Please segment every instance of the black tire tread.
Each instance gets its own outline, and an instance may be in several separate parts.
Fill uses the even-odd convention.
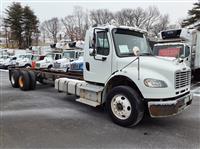
[[[112,89],[108,95],[106,101],[106,107],[111,118],[113,122],[117,124],[125,127],[129,127],[137,125],[142,119],[144,115],[144,105],[142,100],[138,93],[132,88],[128,86],[117,86]],[[132,99],[134,100],[129,100],[132,106],[133,111],[134,110],[131,114],[129,118],[125,120],[121,120],[114,116],[111,109],[111,99],[117,94],[115,93],[125,95],[128,99]]]
[[[22,76],[24,80],[24,84],[23,87],[21,87],[19,86],[21,90],[26,91],[30,89],[30,82],[29,73],[26,71],[20,71],[20,76],[18,77]]]
[[[28,71],[30,82],[30,88],[28,89],[33,90],[35,90],[36,86],[36,77],[34,72],[32,71]]]

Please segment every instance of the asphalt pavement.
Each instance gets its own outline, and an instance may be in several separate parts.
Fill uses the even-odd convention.
[[[200,83],[194,83],[192,89],[194,96],[193,102],[190,108],[176,116],[165,118],[154,119],[147,117],[137,126],[130,128],[121,127],[111,122],[107,114],[103,108],[93,108],[75,101],[75,96],[68,96],[63,93],[59,93],[50,85],[42,85],[38,84],[36,90],[24,92],[17,88],[12,88],[8,79],[8,72],[0,71],[0,149],[15,148],[21,149],[34,148],[87,148],[91,149],[98,148],[143,148],[161,148],[200,149]]]

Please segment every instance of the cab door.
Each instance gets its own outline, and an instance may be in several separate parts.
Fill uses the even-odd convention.
[[[191,60],[192,56],[191,47],[190,47],[187,45],[185,45],[184,50],[185,48],[184,53],[185,57],[184,60],[185,64],[189,67],[190,67],[194,64],[191,64]]]
[[[95,35],[95,45],[89,45],[89,49],[87,50],[85,50],[84,57],[85,62],[84,79],[87,81],[99,83],[103,83],[104,84],[110,76],[111,74],[111,45],[111,39],[109,35],[108,31],[104,31],[100,30],[102,31],[96,31]],[[90,55],[89,51],[93,49],[94,47],[92,46],[95,46],[95,51],[96,51],[94,56],[90,56]]]

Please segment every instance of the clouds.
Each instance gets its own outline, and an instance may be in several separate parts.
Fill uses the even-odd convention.
[[[160,12],[164,14],[168,13],[171,19],[171,23],[177,21],[181,18],[185,18],[187,15],[187,11],[192,8],[192,6],[195,1],[189,0],[174,0],[176,1],[168,0],[163,1],[159,0],[160,1],[147,0],[143,1],[135,0],[129,1],[131,0],[111,0],[105,1],[93,0],[93,2],[90,0],[75,0],[71,1],[63,0],[27,0],[21,0],[22,5],[28,5],[34,10],[36,15],[39,17],[40,21],[42,21],[55,17],[61,18],[62,17],[72,13],[73,11],[73,7],[78,5],[84,8],[89,10],[102,8],[102,9],[106,8],[114,12],[119,10],[123,8],[132,8],[141,7],[145,9],[146,8],[150,6],[155,5],[160,11]],[[2,7],[4,11],[6,7],[10,5],[10,1],[6,0],[3,0]],[[17,0],[15,0],[16,3]]]

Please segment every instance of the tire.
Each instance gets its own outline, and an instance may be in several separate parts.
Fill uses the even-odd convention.
[[[27,68],[31,68],[31,65],[29,64],[27,64],[23,67]]]
[[[126,127],[134,126],[139,123],[142,119],[144,115],[144,106],[143,102],[141,98],[135,90],[130,87],[126,86],[120,86],[113,88],[108,95],[106,101],[106,106],[108,113],[111,118],[113,122],[119,125]]]
[[[11,69],[9,74],[10,78],[10,81],[13,88],[18,88],[19,87],[19,83],[18,83],[20,72],[17,70],[11,71]]]
[[[47,68],[48,69],[50,69],[54,66],[51,65],[50,64]]]
[[[30,89],[30,80],[29,73],[26,71],[20,71],[19,80],[18,79],[19,84],[19,88],[24,91],[26,91]]]
[[[36,86],[36,77],[34,72],[32,71],[28,71],[30,82],[29,90],[30,89],[31,90],[35,90]]]
[[[45,83],[43,78],[41,77],[39,77],[37,81],[41,84],[45,84],[43,85],[47,84]]]

